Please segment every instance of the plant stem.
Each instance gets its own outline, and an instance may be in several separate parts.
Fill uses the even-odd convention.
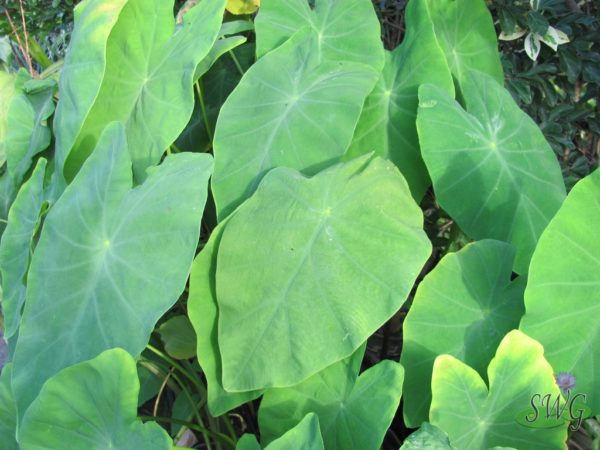
[[[140,420],[150,421],[170,423],[179,424],[185,426],[190,429],[197,431],[201,433],[205,433],[215,438],[228,445],[231,449],[235,449],[235,443],[228,436],[221,433],[214,432],[208,429],[198,425],[182,420],[166,417],[140,416]]]
[[[243,76],[245,72],[244,71],[242,67],[234,53],[233,50],[229,50],[228,52],[232,59],[236,67],[240,74],[241,75]]]
[[[210,126],[206,109],[203,95],[202,90],[200,84],[200,80],[195,81],[195,87],[199,100],[203,119],[208,136],[211,144],[213,140],[213,133]]]
[[[176,368],[198,388],[199,393],[206,397],[206,388],[200,383],[198,379],[190,374],[181,365],[171,358],[153,346],[148,344],[146,348]]]

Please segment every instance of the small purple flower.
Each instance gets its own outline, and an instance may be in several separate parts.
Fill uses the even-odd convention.
[[[556,383],[562,391],[566,391],[571,389],[575,386],[576,382],[575,376],[568,372],[561,372],[555,375]]]

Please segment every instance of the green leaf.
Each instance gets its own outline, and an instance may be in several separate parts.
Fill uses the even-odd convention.
[[[81,127],[72,149],[63,147],[64,173],[67,180],[72,179],[85,159],[89,156],[105,126],[114,120],[125,123],[127,139],[132,157],[135,179],[140,182],[145,176],[145,169],[157,163],[168,146],[175,140],[190,118],[194,106],[193,87],[193,78],[197,65],[210,51],[220,29],[225,0],[205,0],[184,15],[182,27],[175,30],[172,1],[156,0],[128,0],[127,4],[123,7],[106,43],[106,69],[99,91]],[[78,77],[70,82],[67,89],[78,91],[82,88]],[[104,8],[104,2],[96,6],[91,13],[98,14],[97,8]]]
[[[323,450],[324,446],[319,427],[319,421],[317,415],[309,413],[294,427],[289,430],[282,436],[265,447],[265,450],[288,450],[293,448],[295,450]],[[238,443],[235,450],[260,450],[261,448],[253,435],[244,434]]]
[[[379,449],[399,405],[404,373],[402,365],[386,359],[357,377],[364,352],[364,347],[347,359],[336,363],[294,387],[267,390],[261,403],[258,418],[263,442],[270,442],[300,421],[307,413],[314,412],[318,415],[325,448],[333,450],[345,450],[350,449],[373,450]]]
[[[120,13],[128,0],[84,0],[75,7],[74,14],[74,28],[59,79],[60,100],[57,106],[54,121],[56,167],[61,171],[68,155],[74,145],[86,118],[97,98],[106,69],[108,37],[118,19]]]
[[[7,123],[8,131],[6,138],[5,145],[8,172],[12,178],[15,185],[19,187],[31,165],[33,157],[50,146],[52,132],[46,123],[54,111],[53,95],[55,90],[55,83],[51,80],[52,84],[44,89],[28,94],[23,92],[13,98],[10,104]]]
[[[404,389],[404,419],[407,426],[414,427],[427,420],[431,397],[430,381],[434,361],[437,356],[447,354],[454,356],[473,368],[485,379],[485,371],[501,340],[507,332],[518,327],[519,321],[524,312],[523,299],[525,279],[520,277],[511,282],[512,268],[515,252],[509,244],[491,240],[483,240],[466,246],[457,253],[447,254],[420,284],[410,309],[403,324],[403,345],[401,362],[406,369]]]
[[[138,407],[142,406],[146,402],[156,396],[159,392],[162,381],[156,374],[150,371],[147,367],[139,365],[137,369],[138,377],[140,384],[140,389],[138,399]]]
[[[23,420],[19,433],[19,441],[23,449],[52,450],[66,447],[76,449],[103,450],[107,449],[122,450],[142,449],[147,450],[171,450],[172,442],[167,433],[158,425],[154,423],[142,424],[137,418],[137,404],[139,388],[135,360],[126,352],[118,347],[102,353],[94,359],[66,368],[50,379],[43,387],[38,398],[33,402]]]
[[[529,29],[534,33],[540,36],[544,36],[549,28],[549,23],[539,12],[531,10],[527,15],[527,24]]]
[[[3,297],[1,302],[4,321],[4,335],[6,339],[11,338],[17,331],[21,317],[21,313],[25,300],[27,280],[27,273],[30,261],[30,256],[34,247],[34,237],[40,225],[40,218],[42,206],[44,202],[44,180],[46,165],[46,160],[41,158],[29,180],[21,188],[9,212],[7,227],[0,243],[0,271],[2,278]]]
[[[431,16],[439,43],[445,53],[448,64],[454,77],[462,90],[463,79],[473,69],[488,74],[503,86],[504,78],[503,71],[500,59],[496,34],[491,14],[484,0],[426,0]]]
[[[520,449],[539,450],[566,449],[567,423],[551,428],[530,428],[522,425],[516,421],[517,415],[531,406],[534,394],[549,395],[555,399],[560,393],[555,383],[552,369],[543,356],[543,346],[517,330],[512,330],[501,342],[494,358],[488,367],[489,389],[476,371],[450,355],[442,355],[436,359],[433,370],[432,385],[433,398],[430,413],[430,422],[448,433],[452,446],[464,450],[477,450],[497,446],[515,447]]]
[[[1,237],[7,225],[9,210],[17,194],[17,190],[14,184],[12,179],[6,171],[4,174],[0,175],[0,235]]]
[[[348,148],[365,99],[375,84],[378,73],[368,66],[359,63],[326,61],[319,64],[314,53],[316,38],[313,31],[305,29],[296,34],[282,46],[265,56],[250,68],[223,106],[219,116],[214,140],[215,172],[211,183],[220,221],[254,192],[261,178],[272,168],[281,166],[290,167],[311,175],[338,161]],[[243,151],[239,150],[243,142]]]
[[[8,364],[1,369],[0,378],[0,450],[18,450],[19,447],[16,441],[16,408],[12,392],[11,385],[12,364]]]
[[[186,316],[178,315],[171,318],[165,322],[157,329],[164,344],[166,352],[172,357],[176,359],[188,359],[196,356],[196,336],[190,321]]]
[[[450,444],[447,436],[445,432],[427,422],[423,422],[419,429],[408,437],[400,448],[400,450],[454,450]]]
[[[257,45],[257,57],[261,58],[267,53],[278,47],[300,30],[306,27],[312,29],[317,37],[316,56],[324,61],[346,61],[367,64],[380,71],[384,63],[383,49],[381,43],[379,21],[370,0],[316,0],[312,8],[307,0],[263,0],[255,22]]]
[[[225,228],[217,256],[216,289],[219,308],[219,342],[223,364],[223,384],[226,390],[236,391],[293,386],[326,367],[352,354],[366,339],[401,307],[431,250],[430,244],[422,228],[422,213],[410,195],[406,182],[394,165],[379,158],[363,157],[334,166],[309,179],[292,169],[276,168],[266,175],[254,196],[240,207]]]
[[[569,372],[575,376],[576,384],[572,390],[572,395],[579,393],[587,395],[586,402],[591,408],[594,415],[600,413],[600,388],[597,375],[600,371],[600,348],[598,344],[600,337],[600,243],[596,236],[600,225],[600,169],[596,171],[576,184],[559,211],[542,235],[532,259],[530,276],[525,295],[526,313],[519,328],[539,341],[545,348],[547,358],[556,373]]]
[[[406,34],[401,45],[392,52],[386,52],[385,66],[377,84],[367,98],[350,147],[346,156],[350,158],[373,151],[378,155],[389,159],[399,167],[408,183],[414,198],[419,201],[431,183],[421,156],[415,122],[417,114],[418,98],[418,88],[421,84],[428,83],[434,84],[454,95],[454,85],[444,55],[437,42],[427,7],[425,1],[410,1],[405,12]]]
[[[466,234],[475,239],[493,238],[511,243],[517,248],[514,270],[521,274],[526,273],[531,255],[541,233],[560,206],[565,197],[565,189],[560,167],[553,151],[532,119],[519,109],[508,92],[487,75],[473,71],[463,81],[463,94],[466,101],[466,111],[441,89],[430,85],[420,87],[417,125],[423,156],[433,182],[436,199]]]
[[[218,306],[216,297],[215,278],[217,259],[217,250],[220,244],[223,230],[229,220],[230,216],[214,229],[209,240],[194,261],[189,282],[188,314],[197,336],[197,349],[198,361],[203,371],[207,381],[208,398],[207,402],[210,413],[215,417],[219,416],[235,408],[260,396],[263,391],[255,391],[236,393],[225,391],[222,385],[222,364],[218,340]]]
[[[13,387],[21,417],[36,395],[44,382],[63,368],[94,357],[108,348],[122,347],[135,356],[144,349],[156,322],[175,302],[184,289],[198,241],[200,222],[207,193],[207,183],[212,164],[210,156],[186,153],[167,157],[162,165],[149,171],[148,179],[143,185],[132,190],[131,161],[127,149],[124,126],[112,123],[104,133],[97,149],[48,214],[29,270],[27,297],[14,359]]]
[[[15,76],[0,70],[0,96],[1,104],[4,105],[0,110],[0,168],[3,166],[6,160],[6,149],[5,151],[7,129],[8,113],[8,107],[16,94],[15,89]]]

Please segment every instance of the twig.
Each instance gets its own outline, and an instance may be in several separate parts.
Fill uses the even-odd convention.
[[[24,9],[22,0],[19,0],[20,9],[22,24],[25,43],[25,57],[27,61],[31,77],[35,76],[34,75],[34,71],[31,60],[30,53],[28,38],[26,26]]]
[[[13,22],[8,9],[4,6],[4,13],[8,21],[17,42],[17,44],[31,75],[33,76],[33,69],[31,61],[29,57],[28,48],[28,44],[24,47],[20,37],[20,36]]]

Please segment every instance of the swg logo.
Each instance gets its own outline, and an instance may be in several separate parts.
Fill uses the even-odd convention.
[[[561,373],[556,376],[556,381],[562,393],[558,394],[553,398],[552,394],[541,394],[537,393],[532,396],[530,402],[530,408],[520,413],[516,418],[517,422],[524,426],[532,428],[550,428],[562,425],[566,422],[573,422],[570,426],[571,431],[576,431],[580,427],[583,420],[591,415],[591,408],[585,403],[588,395],[581,393],[577,393],[571,396],[571,390],[575,385],[575,377],[568,373]]]

